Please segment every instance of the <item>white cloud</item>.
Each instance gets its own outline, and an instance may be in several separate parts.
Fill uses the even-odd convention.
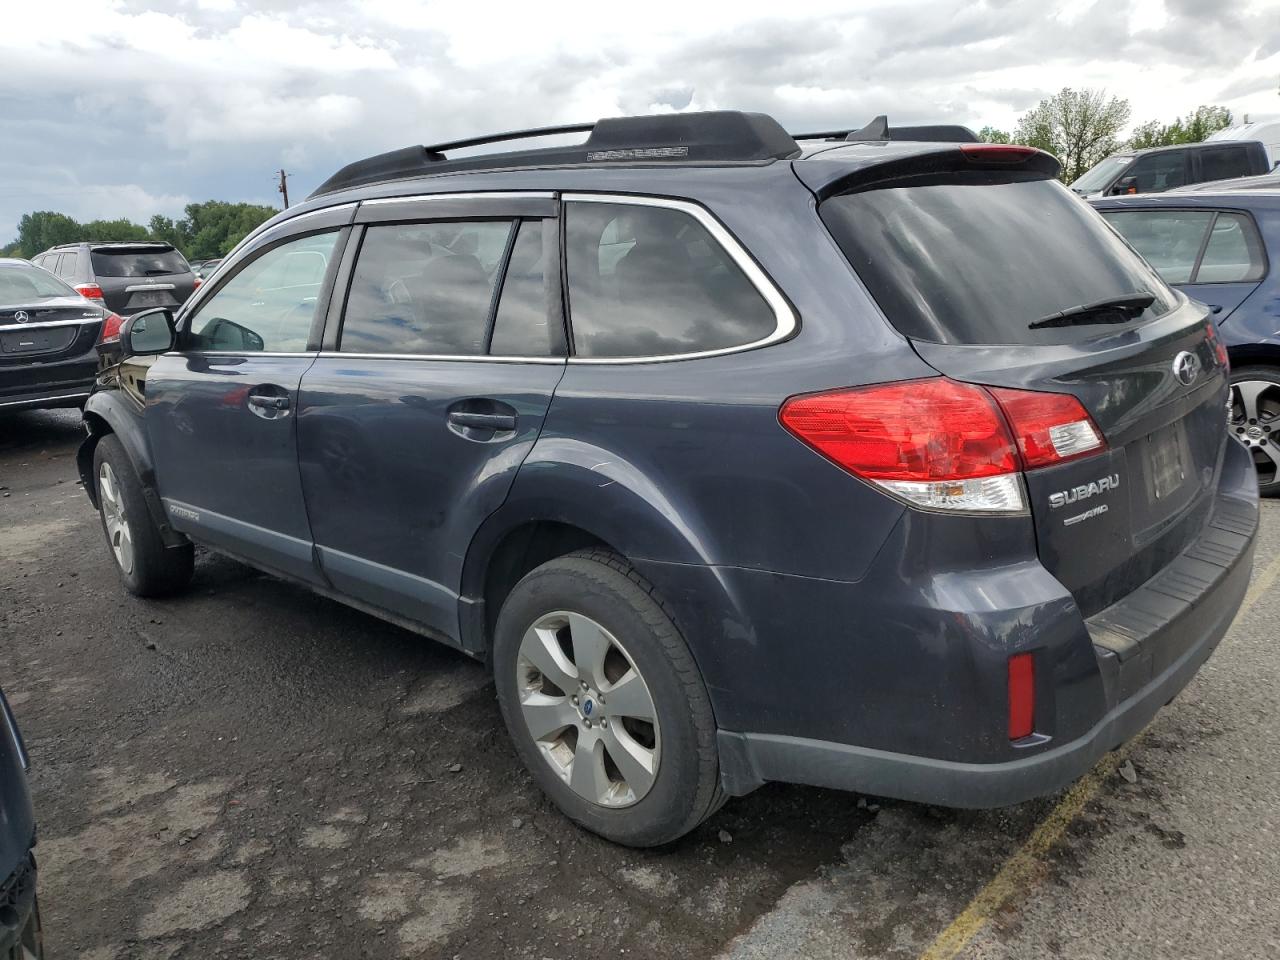
[[[1280,20],[1273,0],[907,0],[870,0],[851,8],[844,0],[706,2],[651,0],[642,6],[566,0],[550,8],[524,2],[461,3],[442,0],[59,0],[58,4],[9,5],[0,39],[5,81],[0,97],[0,140],[21,156],[19,189],[11,160],[0,165],[0,243],[23,210],[117,205],[114,214],[144,218],[179,197],[260,198],[271,171],[285,164],[294,174],[290,193],[303,194],[340,165],[359,156],[411,143],[630,112],[726,107],[771,111],[793,128],[862,123],[879,112],[905,123],[932,119],[1008,128],[1042,96],[1068,85],[1102,87],[1133,102],[1133,120],[1170,119],[1203,103],[1222,103],[1238,113],[1280,112]],[[76,196],[80,183],[142,185],[130,190]]]

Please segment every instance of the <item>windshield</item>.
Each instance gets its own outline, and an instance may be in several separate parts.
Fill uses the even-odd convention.
[[[23,264],[0,265],[0,305],[22,305],[41,300],[64,297],[79,297],[78,293],[68,285],[43,269]]]
[[[94,273],[100,277],[143,277],[188,273],[190,268],[180,253],[174,248],[153,248],[106,248],[94,250],[92,254]]]
[[[1087,171],[1071,184],[1071,188],[1082,193],[1090,193],[1104,189],[1115,179],[1123,168],[1133,162],[1133,156],[1112,156],[1103,160]]]
[[[881,188],[833,197],[821,205],[820,216],[893,326],[909,338],[955,344],[1062,344],[1097,336],[1103,328],[1095,324],[1030,327],[1038,320],[1088,304],[1150,294],[1151,306],[1136,311],[1128,324],[1107,323],[1108,333],[1165,314],[1177,304],[1177,296],[1090,206],[1052,179],[1028,179],[992,183],[987,175],[955,174],[951,182]]]

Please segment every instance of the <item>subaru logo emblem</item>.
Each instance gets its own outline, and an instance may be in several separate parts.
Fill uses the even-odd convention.
[[[1196,355],[1186,351],[1182,351],[1174,359],[1172,367],[1174,373],[1179,382],[1186,386],[1192,385],[1198,377],[1200,370],[1200,361]]]
[[[18,323],[26,323],[30,320],[29,315],[26,311],[18,310],[14,315],[14,320]]]
[[[583,704],[583,715],[589,717],[592,713],[595,705],[591,699],[586,699]]]

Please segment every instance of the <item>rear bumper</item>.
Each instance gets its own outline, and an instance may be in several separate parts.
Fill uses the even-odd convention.
[[[19,367],[0,367],[0,412],[28,408],[72,406],[81,404],[89,395],[95,382],[98,364],[96,351],[91,350],[71,360]]]
[[[1240,606],[1249,583],[1258,521],[1256,483],[1251,472],[1240,471],[1245,482],[1225,482],[1203,534],[1155,577],[1121,601],[1085,622],[1096,662],[1090,687],[1101,688],[1095,720],[1086,731],[1056,745],[1050,737],[1010,751],[1012,758],[985,762],[951,760],[784,734],[720,731],[719,740],[723,783],[728,793],[743,794],[767,781],[794,782],[954,807],[985,808],[1004,806],[1061,790],[1090,769],[1103,755],[1138,734],[1190,680],[1223,638]]]

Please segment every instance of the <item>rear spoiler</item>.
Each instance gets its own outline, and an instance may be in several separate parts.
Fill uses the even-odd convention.
[[[853,130],[849,129],[792,135],[795,140],[833,140],[851,142],[939,142],[972,143],[980,142],[979,137],[966,126],[940,124],[896,127],[890,128],[886,115],[879,115],[863,128]]]
[[[822,201],[837,194],[916,183],[941,182],[951,175],[976,175],[985,180],[1047,179],[1057,177],[1062,169],[1059,161],[1049,153],[1030,146],[967,142],[951,146],[922,147],[918,151],[887,158],[845,160],[822,153],[794,165],[797,175]]]

